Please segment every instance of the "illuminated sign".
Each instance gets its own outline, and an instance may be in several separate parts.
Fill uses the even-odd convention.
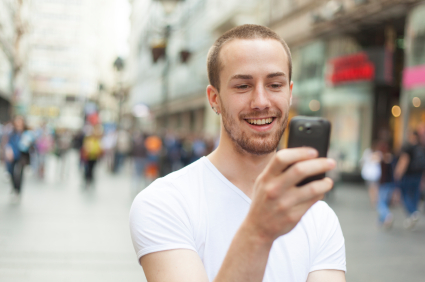
[[[367,55],[364,52],[342,57],[334,59],[329,62],[330,70],[328,76],[328,80],[331,84],[335,85],[344,83],[360,81],[370,81],[374,79],[375,75],[375,67],[373,63],[369,60]]]
[[[408,67],[404,69],[403,74],[403,86],[407,89],[412,89],[418,87],[425,87],[425,65],[419,65],[421,66]]]

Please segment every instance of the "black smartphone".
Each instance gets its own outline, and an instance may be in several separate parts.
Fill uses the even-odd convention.
[[[329,121],[323,118],[315,117],[297,116],[292,118],[289,125],[288,148],[301,147],[310,147],[315,148],[318,152],[319,157],[327,157],[327,151],[328,151],[331,128],[331,125]],[[322,179],[325,177],[325,174],[319,174],[305,179],[296,185],[301,186],[306,184],[312,181]]]

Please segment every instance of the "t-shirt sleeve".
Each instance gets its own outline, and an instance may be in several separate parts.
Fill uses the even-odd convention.
[[[325,269],[346,271],[345,242],[338,218],[332,209],[324,202],[320,202],[319,211],[320,216],[318,221],[317,228],[318,243],[310,272],[318,270],[325,270]]]
[[[130,212],[130,230],[133,243],[137,256],[138,260],[143,256],[150,253],[175,249],[189,249],[196,252],[195,244],[192,233],[190,218],[185,200],[178,190],[172,184],[161,179],[153,183],[136,197],[132,205]]]

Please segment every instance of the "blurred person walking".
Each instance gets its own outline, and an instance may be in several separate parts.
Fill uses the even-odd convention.
[[[7,142],[5,148],[5,158],[8,171],[11,177],[13,189],[13,201],[19,201],[21,195],[21,191],[24,175],[24,167],[30,163],[29,154],[30,150],[33,145],[35,140],[34,136],[32,132],[27,130],[23,116],[16,116],[13,121],[13,130],[7,138]]]
[[[94,174],[95,166],[98,160],[102,154],[101,142],[102,130],[100,126],[98,125],[91,130],[87,130],[89,131],[87,135],[83,140],[82,153],[83,159],[85,162],[85,169],[84,173],[85,187],[93,183],[94,179]]]
[[[199,136],[197,136],[192,145],[192,149],[193,153],[192,157],[191,162],[192,163],[196,161],[202,157],[206,155],[206,153],[207,147],[205,141]]]
[[[104,159],[106,163],[107,168],[109,171],[113,171],[114,167],[114,148],[116,147],[117,139],[116,133],[115,130],[108,130],[104,136],[103,136],[101,141]]]
[[[62,178],[65,174],[66,169],[67,165],[67,155],[72,143],[72,138],[68,130],[64,129],[57,129],[55,130],[54,139],[54,154],[56,155],[57,159],[59,162],[59,167],[58,171],[59,171]]]
[[[131,151],[132,147],[131,149],[132,142],[130,133],[126,130],[122,129],[118,131],[115,152],[114,163],[114,167],[113,172],[115,173],[119,172],[121,168],[124,164],[126,158]]]
[[[379,181],[381,177],[381,153],[377,149],[377,144],[375,141],[371,148],[367,148],[363,153],[362,157],[360,161],[362,164],[361,176],[366,182],[368,188],[368,192],[371,205],[375,208],[377,202],[378,196]]]
[[[390,149],[390,145],[386,142],[381,142],[378,147],[381,154],[381,159],[380,163],[381,169],[381,176],[379,182],[379,189],[377,205],[378,219],[380,224],[387,229],[392,227],[394,218],[390,210],[390,206],[393,194],[396,188],[393,175],[395,163],[395,159]]]
[[[144,177],[146,165],[148,161],[147,156],[147,150],[145,146],[145,140],[147,136],[147,135],[141,132],[137,132],[139,133],[136,133],[133,139],[132,152],[134,167],[134,187],[138,188],[140,184],[144,179]]]
[[[169,173],[177,170],[181,168],[182,168],[181,157],[181,145],[180,141],[175,134],[171,132],[167,132],[164,139],[164,147],[166,155],[165,156],[165,164],[166,168],[165,169],[163,168],[164,173],[161,175],[163,176],[167,175]]]
[[[416,131],[409,133],[408,141],[402,148],[401,153],[394,172],[394,178],[399,184],[404,205],[408,215],[404,222],[404,226],[406,229],[410,229],[414,227],[419,219],[418,205],[420,198],[420,184],[423,172],[425,168],[425,129],[424,125],[419,125]]]
[[[79,152],[79,167],[80,169],[85,166],[84,165],[85,161],[83,159],[83,153],[82,147],[83,149],[83,144],[85,136],[84,130],[82,129],[81,128],[74,136],[72,142],[72,147]]]
[[[46,124],[43,124],[39,129],[37,132],[36,143],[37,160],[38,174],[39,178],[42,179],[44,178],[45,169],[46,157],[52,148],[54,141],[50,132]]]
[[[148,162],[148,163],[145,170],[146,178],[148,182],[149,183],[156,179],[159,175],[159,163],[160,153],[162,149],[162,141],[160,137],[156,135],[152,135],[147,137],[144,143],[147,150]]]

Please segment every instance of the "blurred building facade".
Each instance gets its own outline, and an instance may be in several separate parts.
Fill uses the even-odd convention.
[[[400,148],[407,128],[412,128],[420,122],[425,122],[425,116],[420,101],[425,98],[424,43],[425,18],[424,1],[408,0],[281,0],[255,1],[187,0],[180,3],[174,12],[167,15],[158,1],[134,0],[133,5],[130,66],[128,70],[132,75],[129,79],[131,102],[147,104],[151,108],[152,118],[158,128],[168,128],[217,134],[219,126],[219,121],[207,104],[205,89],[208,83],[206,69],[206,57],[208,49],[219,35],[235,26],[246,23],[266,24],[284,38],[290,46],[293,58],[294,103],[290,115],[324,116],[330,120],[333,126],[330,149],[332,156],[338,159],[340,172],[348,178],[359,175],[359,163],[363,150],[372,146],[373,141],[380,139],[391,141],[396,150]],[[166,45],[167,61],[163,57],[154,62],[152,53]],[[181,58],[181,51],[190,51],[190,59],[184,63]],[[170,33],[165,32],[168,25]]]
[[[31,4],[31,22],[30,49],[28,57],[31,91],[32,91],[31,106],[28,110],[28,121],[32,124],[39,124],[45,121],[50,121],[59,127],[78,128],[83,125],[85,112],[85,104],[95,104],[100,107],[104,122],[111,122],[115,120],[118,109],[116,101],[112,95],[113,88],[116,84],[117,76],[114,72],[113,63],[117,56],[113,34],[114,30],[114,18],[115,0],[93,0],[89,1],[71,0],[67,1],[33,0]]]
[[[331,1],[276,1],[271,5],[277,8],[272,10],[270,27],[279,33],[287,41],[291,48],[294,62],[294,105],[292,115],[311,115],[324,116],[332,122],[332,133],[330,149],[333,156],[337,158],[342,174],[347,176],[358,175],[360,158],[364,150],[371,147],[374,141],[383,139],[392,142],[395,151],[401,147],[404,132],[403,125],[403,118],[408,118],[408,111],[404,110],[400,112],[400,101],[404,94],[403,75],[408,55],[406,47],[407,36],[406,29],[412,14],[423,1],[363,1],[359,0]]]
[[[130,52],[127,69],[131,103],[135,105],[142,103],[149,106],[152,114],[151,121],[155,123],[157,128],[168,128],[179,131],[217,135],[219,128],[219,119],[210,108],[207,101],[205,89],[208,84],[206,68],[206,57],[209,49],[216,38],[225,31],[237,25],[254,22],[262,25],[267,18],[268,7],[265,2],[254,0],[245,1],[242,7],[239,1],[186,0],[180,2],[172,13],[167,14],[164,8],[159,1],[150,1],[136,0],[132,2],[133,7],[131,16],[132,30],[130,37]],[[160,58],[154,62],[153,52],[161,54]],[[163,49],[166,45],[165,55]]]
[[[28,103],[30,96],[30,91],[28,81],[28,66],[26,62],[28,51],[28,38],[30,10],[30,1],[26,0],[0,0],[0,122],[4,122],[10,119],[11,113],[22,113]]]

